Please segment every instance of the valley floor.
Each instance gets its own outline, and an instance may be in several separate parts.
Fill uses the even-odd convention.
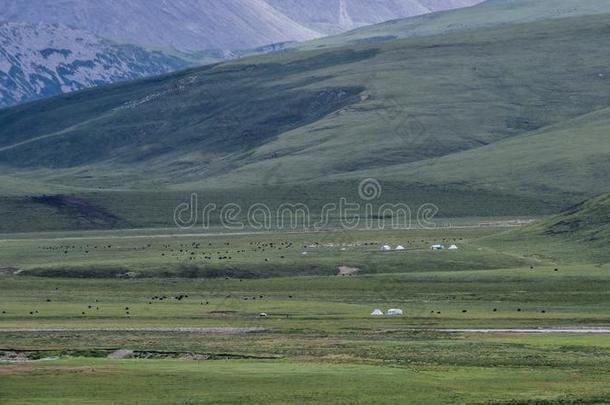
[[[577,246],[501,227],[462,227],[451,229],[276,234],[154,235],[158,232],[126,233],[120,239],[103,232],[72,235],[22,235],[0,241],[0,284],[0,402],[9,404],[124,403],[253,403],[427,404],[432,403],[610,403],[610,315],[610,267]],[[370,316],[375,309],[403,308],[404,316]],[[458,251],[430,251],[432,243],[457,244]],[[380,245],[406,245],[407,251],[380,252]],[[349,266],[351,275],[341,275],[338,266]]]

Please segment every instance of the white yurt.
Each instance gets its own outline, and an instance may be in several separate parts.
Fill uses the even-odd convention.
[[[387,316],[388,315],[403,315],[403,311],[400,309],[390,309],[386,311]]]
[[[447,249],[452,250],[457,250],[459,249],[457,245],[452,245]]]
[[[386,244],[387,245],[383,245],[380,249],[382,251],[391,251],[392,249],[392,247],[391,246]]]
[[[375,309],[371,314],[371,316],[382,316],[383,314],[383,312],[379,309]]]
[[[397,251],[404,251],[405,249],[405,247],[401,245],[399,245],[394,249]]]

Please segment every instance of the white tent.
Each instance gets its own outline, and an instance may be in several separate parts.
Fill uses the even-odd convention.
[[[458,250],[458,246],[456,245],[451,245],[449,248],[449,250]]]
[[[390,309],[386,311],[387,316],[388,315],[403,315],[403,311],[400,309]]]
[[[405,249],[405,247],[401,245],[398,245],[395,249],[395,250],[400,251],[406,250]]]
[[[391,246],[386,244],[387,245],[383,245],[380,249],[382,251],[391,251],[392,249],[392,247]]]
[[[382,316],[383,314],[383,312],[379,309],[375,309],[371,314],[371,316]]]

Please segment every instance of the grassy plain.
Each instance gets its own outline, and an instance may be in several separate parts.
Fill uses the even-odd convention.
[[[410,403],[605,403],[609,401],[610,351],[607,334],[550,333],[542,334],[444,332],[445,328],[577,328],[610,326],[610,275],[607,264],[570,256],[571,242],[503,228],[457,228],[430,230],[397,230],[285,234],[163,235],[136,231],[21,235],[0,242],[4,274],[0,276],[0,352],[5,360],[0,366],[0,399],[5,403]],[[235,334],[179,332],[178,327],[262,328],[258,333]],[[373,308],[395,308],[403,308],[404,317],[370,317]],[[433,242],[457,243],[459,251],[431,252],[428,246]],[[380,243],[402,244],[410,248],[405,252],[379,252]],[[360,268],[353,276],[337,276],[337,264]],[[134,351],[132,359],[116,359],[108,357],[118,349]],[[545,247],[544,254],[536,254],[536,247]],[[213,250],[214,258],[204,259]]]

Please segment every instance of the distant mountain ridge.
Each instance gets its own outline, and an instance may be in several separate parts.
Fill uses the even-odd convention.
[[[443,9],[468,6],[483,0],[223,0],[132,0],[128,1],[106,0],[2,0],[0,11],[0,30],[0,108],[36,99],[90,87],[174,71],[195,63],[203,64],[237,58],[250,54],[274,52],[283,49],[287,44],[319,38],[325,35],[391,19],[421,14]]]
[[[280,42],[304,41],[394,19],[405,18],[433,12],[472,6],[485,0],[224,0],[160,0],[152,2],[145,0],[131,0],[127,2],[104,0],[3,0],[0,12],[0,21],[40,23],[58,23],[88,31],[106,39],[148,47],[171,48],[187,52],[215,49],[234,50],[254,48]]]
[[[296,21],[319,32],[330,34],[342,32],[356,28],[391,20],[416,16],[435,12],[472,6],[480,3],[485,0],[352,0],[310,0],[306,2],[299,0],[265,0],[275,8]]]
[[[0,23],[0,108],[35,99],[87,88],[93,86],[166,73],[188,66],[188,62],[180,58],[130,45],[117,45],[87,32],[55,24]]]
[[[228,1],[210,0],[131,0],[127,1],[105,0],[29,0],[25,2],[21,0],[4,0],[0,13],[0,20],[21,22],[46,23],[60,23],[91,32],[101,37],[124,43],[129,43],[147,47],[172,48],[187,52],[214,49],[247,49],[278,42],[293,41],[303,41],[319,37],[321,34],[302,25],[278,11],[263,0],[232,0]]]

